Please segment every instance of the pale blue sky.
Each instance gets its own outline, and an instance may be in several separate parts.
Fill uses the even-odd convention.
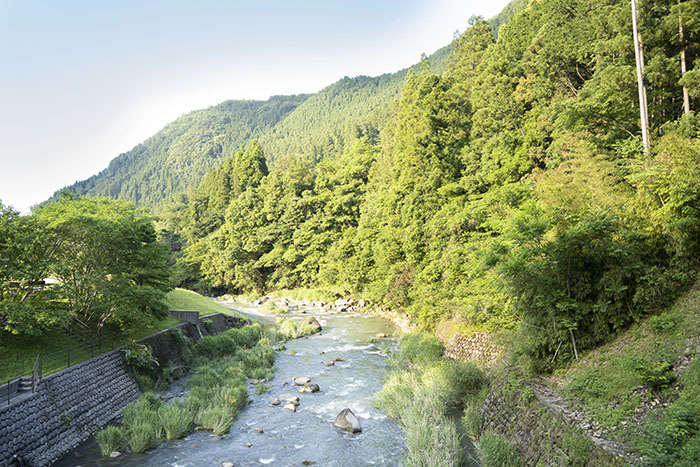
[[[377,75],[398,70],[418,61],[422,52],[429,53],[449,43],[456,29],[463,30],[472,14],[494,17],[508,1],[458,0],[250,1],[60,1],[0,0],[0,200],[23,211],[49,197],[54,191],[101,171],[111,159],[135,146],[184,113],[231,99],[265,99],[271,95],[315,92],[345,76]]]

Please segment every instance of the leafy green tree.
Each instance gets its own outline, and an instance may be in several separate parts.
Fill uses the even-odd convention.
[[[74,322],[81,327],[99,331],[105,326],[126,329],[164,315],[167,309],[163,301],[165,293],[170,289],[169,271],[166,265],[166,247],[157,242],[152,220],[130,203],[122,201],[112,201],[105,198],[76,198],[66,195],[55,202],[47,204],[36,210],[35,216],[46,225],[47,233],[57,245],[56,260],[49,271],[58,281],[56,291],[66,304],[67,310]]]
[[[59,255],[58,241],[47,233],[45,223],[33,216],[20,216],[18,212],[0,202],[0,332],[4,332],[37,335],[52,326],[66,324],[67,314],[62,310],[54,287],[44,282],[50,275]]]

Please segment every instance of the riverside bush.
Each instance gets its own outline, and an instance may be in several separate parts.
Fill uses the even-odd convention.
[[[414,397],[414,391],[420,384],[418,376],[413,372],[402,370],[395,370],[389,374],[383,385],[382,389],[378,395],[377,405],[390,417],[394,419],[400,419],[405,409],[412,404]]]
[[[491,430],[485,430],[482,434],[477,447],[478,454],[483,467],[519,467],[521,464],[515,449],[505,437]]]
[[[177,401],[161,408],[158,413],[160,423],[163,428],[165,435],[165,439],[170,440],[178,439],[186,435],[192,427],[193,419],[191,412],[187,410],[183,403]]]
[[[393,366],[408,369],[438,361],[442,358],[443,352],[443,346],[436,337],[431,334],[425,333],[419,334],[409,334],[402,337],[399,343],[399,347],[398,351],[390,355],[390,364]]]
[[[130,450],[135,453],[142,453],[159,445],[162,438],[159,435],[161,431],[157,420],[152,421],[140,420],[131,425],[130,429],[129,446]]]
[[[236,416],[248,401],[246,375],[260,379],[269,375],[276,356],[271,344],[279,340],[279,333],[264,329],[259,323],[238,329],[232,329],[216,336],[203,338],[193,347],[194,369],[188,383],[191,388],[183,401],[177,401],[164,406],[162,401],[152,393],[146,392],[136,401],[122,411],[122,428],[111,427],[102,431],[98,439],[103,452],[111,453],[116,445],[129,446],[132,452],[143,452],[155,447],[163,441],[177,439],[188,433],[194,423],[219,435],[227,433]],[[182,336],[172,335],[176,340]]]
[[[122,450],[127,445],[127,438],[125,432],[121,427],[113,426],[108,426],[96,433],[95,437],[100,449],[101,455],[107,457],[113,452]]]
[[[280,326],[280,330],[285,337],[289,339],[294,339],[312,334],[314,333],[314,328],[310,325],[300,320],[291,319],[287,319],[282,322]]]
[[[386,379],[377,399],[377,405],[390,417],[398,420],[404,430],[407,450],[404,464],[412,466],[439,465],[444,466],[460,466],[466,461],[466,454],[463,450],[460,436],[455,423],[447,414],[448,405],[472,404],[478,410],[487,382],[485,375],[473,365],[468,363],[442,360],[442,346],[432,335],[418,334],[402,337],[397,352],[390,355],[390,362],[394,369]]]
[[[212,406],[199,412],[197,418],[197,423],[204,428],[211,431],[217,435],[223,435],[229,432],[230,427],[233,423],[235,417],[227,407],[216,406]]]
[[[455,423],[446,416],[444,403],[441,392],[436,388],[420,388],[413,403],[409,405],[402,416],[401,423],[405,433],[405,440],[408,454],[404,460],[406,466],[459,466],[463,465],[465,458],[460,436]]]
[[[473,440],[478,440],[481,434],[483,428],[483,424],[480,412],[480,407],[477,405],[469,405],[462,416],[461,422],[467,435]]]

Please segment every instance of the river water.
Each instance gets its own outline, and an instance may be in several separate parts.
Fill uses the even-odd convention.
[[[326,313],[319,309],[302,309],[308,313],[300,316],[314,316],[322,323],[323,331],[319,334],[286,342],[286,350],[277,351],[275,378],[266,383],[271,387],[267,394],[256,395],[251,385],[249,392],[251,403],[241,411],[229,434],[219,438],[208,432],[197,431],[178,441],[167,442],[146,454],[124,454],[114,459],[101,458],[96,443],[92,439],[64,457],[57,466],[171,466],[175,467],[208,466],[215,467],[230,461],[236,466],[298,466],[303,465],[336,466],[398,465],[405,449],[402,432],[397,424],[373,405],[387,370],[386,358],[382,352],[382,346],[395,346],[394,338],[374,338],[379,333],[391,334],[396,330],[390,322],[381,318],[355,313]],[[351,408],[362,425],[362,433],[350,434],[331,426],[335,417],[343,408]],[[296,413],[287,412],[280,406],[269,406],[271,400],[284,393],[299,395],[301,400]],[[293,377],[307,377],[320,386],[320,392],[312,394],[298,394]],[[232,308],[259,317],[256,308],[234,303]],[[175,382],[168,391],[174,393],[181,391],[181,382]],[[333,366],[325,366],[324,361],[337,360]],[[260,427],[263,433],[255,432]]]

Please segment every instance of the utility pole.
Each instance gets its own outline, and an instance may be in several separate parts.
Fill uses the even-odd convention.
[[[678,10],[679,30],[679,34],[681,49],[680,55],[681,67],[681,76],[683,77],[686,72],[686,58],[685,49],[684,34],[683,21],[681,13],[681,0],[678,0]],[[688,91],[686,86],[684,84],[683,89],[683,95],[684,113],[685,115],[689,114],[690,110],[689,96]]]
[[[646,87],[644,81],[644,61],[642,43],[638,30],[638,18],[636,0],[631,0],[632,15],[633,33],[637,73],[641,127],[644,152],[648,154],[649,148],[648,111],[647,102]]]

